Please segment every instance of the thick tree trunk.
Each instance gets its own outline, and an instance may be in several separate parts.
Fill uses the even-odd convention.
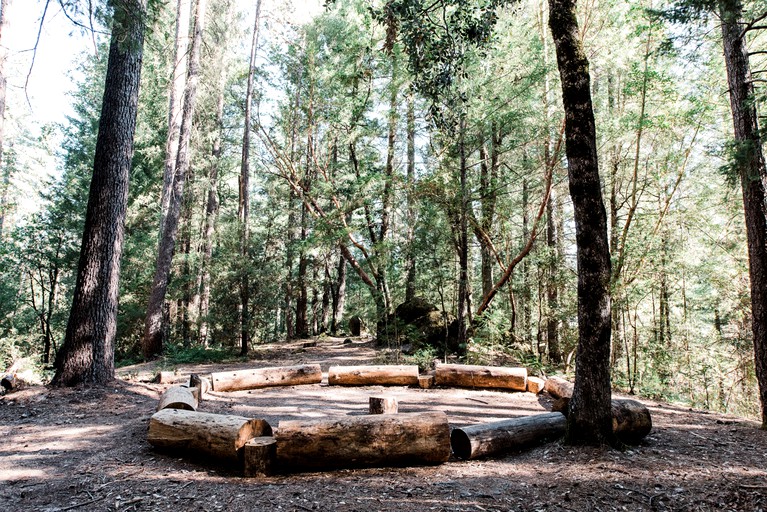
[[[526,391],[527,385],[527,368],[514,368],[454,364],[441,364],[436,367],[435,385],[442,386],[476,388],[507,389],[519,391]]]
[[[493,455],[498,455],[514,451],[521,451],[535,446],[543,442],[557,439],[565,435],[566,419],[562,413],[553,412],[488,423],[484,423],[460,428],[454,428],[451,433],[451,445],[456,456],[462,459],[473,459]]]
[[[748,248],[752,314],[752,326],[756,373],[761,404],[762,429],[767,429],[767,226],[765,206],[765,189],[764,182],[767,172],[760,138],[753,83],[741,20],[743,7],[740,0],[721,0],[720,5],[724,54],[727,71],[731,109],[733,117],[735,139],[739,150],[736,162],[742,188]]]
[[[51,384],[69,386],[82,382],[105,383],[114,379],[114,355],[120,267],[124,236],[124,229],[137,109],[143,48],[145,5],[142,0],[114,0],[115,7],[106,78],[83,236],[73,300],[63,345],[56,358],[56,373]]]
[[[281,468],[299,471],[328,468],[377,466],[428,465],[445,463],[450,455],[449,426],[444,412],[356,416],[320,419],[285,421],[280,422],[275,436],[277,443],[277,461]]]
[[[570,194],[573,202],[576,233],[578,276],[578,318],[579,340],[577,354],[575,387],[568,417],[567,442],[577,444],[605,444],[613,441],[610,408],[611,387],[610,382],[610,276],[611,264],[607,236],[607,223],[598,169],[596,133],[591,97],[588,61],[582,47],[576,16],[574,0],[549,0],[549,24],[555,45],[562,86],[562,94],[566,120],[566,149]]]
[[[344,313],[346,297],[346,285],[347,265],[346,258],[340,253],[338,263],[335,283],[333,286],[333,296],[331,328],[331,335],[338,335],[339,327],[341,326]]]
[[[328,385],[334,385],[362,386],[373,385],[418,385],[418,367],[414,365],[382,365],[380,366],[334,366],[329,368],[328,373]]]
[[[142,351],[145,358],[154,358],[162,352],[163,340],[162,310],[170,277],[171,267],[177,235],[185,182],[190,163],[191,153],[190,148],[192,127],[200,69],[200,58],[207,0],[196,0],[194,35],[190,52],[188,73],[184,96],[183,113],[171,196],[167,215],[164,220],[159,243],[155,272],[145,322],[145,329],[142,344]]]

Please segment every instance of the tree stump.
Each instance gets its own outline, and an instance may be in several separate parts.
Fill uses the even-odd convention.
[[[397,398],[381,396],[379,397],[369,397],[369,414],[398,414],[398,403],[396,399]]]
[[[243,450],[244,476],[249,477],[257,477],[270,476],[274,474],[274,466],[276,454],[276,442],[274,437],[269,436],[267,437],[257,437],[250,440],[244,445]]]
[[[433,387],[435,379],[434,375],[418,375],[418,382],[420,389],[429,389]]]
[[[545,385],[545,380],[538,377],[528,377],[527,382],[527,391],[532,393],[537,394],[541,393],[544,389]]]

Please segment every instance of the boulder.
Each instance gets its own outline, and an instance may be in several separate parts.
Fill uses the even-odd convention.
[[[457,330],[449,328],[455,323],[455,317],[441,311],[435,306],[422,297],[416,297],[411,300],[399,305],[395,310],[395,312],[379,325],[379,344],[395,343],[404,349],[407,347],[406,353],[411,353],[427,347],[432,347],[441,352],[459,352],[459,348],[455,334]]]

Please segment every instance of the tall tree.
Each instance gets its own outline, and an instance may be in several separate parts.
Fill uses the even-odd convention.
[[[81,382],[106,383],[114,379],[114,357],[120,264],[123,246],[125,221],[141,71],[146,9],[145,0],[113,0],[110,4],[113,9],[112,30],[104,92],[93,169],[73,302],[63,344],[57,355],[52,385],[70,386]]]
[[[153,358],[162,352],[163,340],[163,332],[162,311],[170,276],[172,259],[177,235],[186,175],[189,168],[191,155],[190,148],[192,127],[200,69],[200,58],[207,0],[196,0],[194,32],[190,54],[186,85],[184,93],[184,101],[178,148],[171,195],[167,214],[161,227],[156,267],[146,315],[142,349],[145,358]]]
[[[12,19],[9,13],[14,0],[2,0],[0,3],[0,238],[2,240],[8,189],[10,180],[10,172],[6,167],[3,159],[4,149],[6,94],[7,79],[5,66],[7,58],[7,31]]]
[[[248,267],[250,186],[250,146],[251,116],[253,85],[256,68],[256,61],[261,5],[261,0],[257,0],[256,9],[252,38],[247,80],[244,117],[245,117],[242,142],[241,169],[239,181],[239,193],[238,212],[241,262],[242,268],[240,279],[240,311],[241,331],[240,335],[241,349],[241,355],[247,355],[249,349],[250,331],[250,288]]]
[[[578,276],[578,343],[575,385],[570,405],[566,438],[568,442],[578,444],[604,444],[612,441],[611,386],[609,366],[611,322],[610,305],[610,275],[611,265],[607,234],[607,222],[598,169],[596,131],[590,88],[589,63],[582,46],[576,14],[576,0],[549,0],[549,26],[555,44],[565,113],[565,135],[570,195],[573,203],[576,232]]]
[[[752,318],[752,329],[756,372],[760,394],[762,428],[767,430],[767,227],[764,180],[767,176],[759,129],[752,75],[750,70],[749,55],[745,39],[749,25],[743,24],[743,8],[741,0],[721,0],[719,6],[724,52],[735,138],[735,154],[732,162],[739,177],[742,189],[748,249]]]

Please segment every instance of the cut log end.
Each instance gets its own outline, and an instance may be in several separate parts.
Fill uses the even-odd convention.
[[[429,389],[433,387],[435,379],[433,375],[420,375],[418,378],[418,384],[421,389]]]
[[[270,476],[274,474],[274,470],[276,454],[276,442],[273,436],[263,436],[251,439],[243,447],[243,468],[245,477],[259,477]]]
[[[395,397],[369,397],[369,414],[398,414],[398,403]]]

